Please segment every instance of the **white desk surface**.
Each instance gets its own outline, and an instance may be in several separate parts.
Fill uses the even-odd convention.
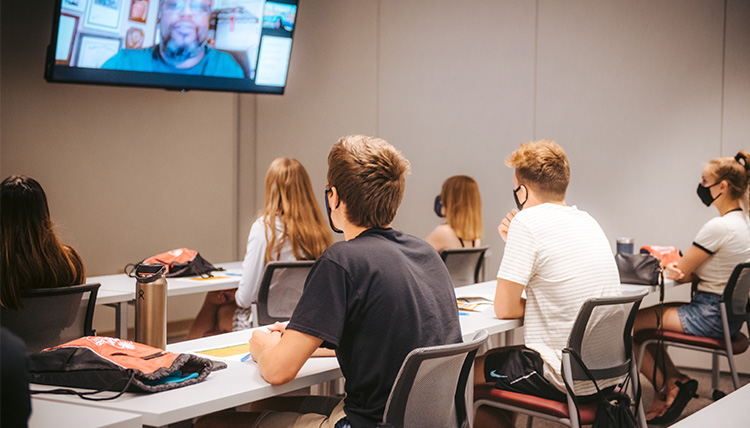
[[[84,401],[74,396],[48,395],[38,395],[39,399],[142,414],[143,425],[162,426],[270,397],[339,378],[341,374],[336,358],[311,358],[292,382],[281,386],[272,386],[262,379],[253,361],[239,362],[237,356],[223,359],[229,367],[210,374],[203,383],[154,394],[139,394],[127,393],[115,400],[95,402]],[[462,331],[465,338],[470,338],[480,329],[486,329],[492,334],[504,332],[522,325],[522,320],[497,320],[491,305],[485,311],[460,316]],[[251,330],[235,332],[167,345],[167,350],[173,352],[188,352],[246,343],[251,335]],[[456,289],[458,295],[481,295],[494,294],[495,283],[489,282]],[[33,384],[32,389],[50,389],[54,387]]]
[[[135,300],[136,280],[125,274],[115,274],[110,275],[96,276],[87,278],[87,283],[101,283],[96,300],[98,305],[108,305],[116,308],[116,321],[115,330],[118,337],[127,339],[128,314],[127,305]],[[229,262],[216,265],[226,270],[214,272],[214,277],[210,278],[187,277],[183,278],[167,278],[167,296],[179,296],[225,289],[237,288],[241,277],[241,268],[242,262]]]
[[[32,413],[28,422],[28,428],[70,427],[83,428],[142,428],[142,418],[139,414],[75,404],[52,401],[32,397]]]
[[[206,381],[195,385],[155,394],[138,394],[128,393],[115,400],[95,402],[84,401],[75,396],[39,395],[38,399],[141,414],[143,425],[162,426],[292,391],[339,378],[341,374],[335,358],[311,358],[292,382],[281,386],[272,386],[263,380],[253,361],[239,362],[237,357],[222,359],[227,362],[228,368],[210,374]],[[484,311],[467,313],[459,316],[464,339],[471,338],[479,329],[486,329],[491,335],[511,331],[524,323],[520,319],[500,320],[495,317],[492,305],[487,305]],[[167,350],[173,352],[189,352],[246,343],[251,334],[251,330],[235,332],[167,345]],[[493,299],[496,281],[487,282],[456,288],[457,297],[480,296]],[[43,385],[33,385],[33,389],[48,389],[53,388]],[[195,289],[196,285],[188,283],[185,287]],[[637,290],[642,290],[644,286],[632,286]]]
[[[700,410],[672,425],[673,428],[694,428],[717,427],[725,428],[746,427],[750,424],[746,407],[750,401],[750,383],[735,391],[716,402],[712,403]]]
[[[167,278],[167,296],[176,296],[225,289],[237,288],[240,279],[242,262],[229,262],[216,265],[225,268],[226,272],[218,271],[213,273],[215,277],[211,278],[197,278],[193,277],[175,278]],[[87,278],[87,283],[101,283],[97,299],[97,304],[107,304],[131,301],[135,299],[135,288],[136,280],[124,274],[96,276]]]

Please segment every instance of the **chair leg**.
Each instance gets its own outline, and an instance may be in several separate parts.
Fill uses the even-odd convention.
[[[529,414],[527,421],[527,428],[532,428],[533,426],[533,417],[530,415]]]
[[[736,367],[732,352],[731,351],[727,354],[727,358],[730,369],[731,374],[734,388],[734,390],[737,390],[740,386],[740,384]]]
[[[637,389],[640,385],[641,391],[641,395],[642,396],[638,397],[638,401],[633,404],[638,408],[637,413],[635,416],[637,420],[638,426],[641,428],[647,428],[647,421],[645,415],[645,410],[643,405],[642,394],[642,387],[640,383],[639,370],[638,366],[631,363],[630,376],[631,374],[630,391],[630,396],[635,402]]]
[[[719,362],[719,354],[713,353],[712,356],[712,374],[711,378],[712,382],[712,389],[717,390],[719,387],[720,365]]]

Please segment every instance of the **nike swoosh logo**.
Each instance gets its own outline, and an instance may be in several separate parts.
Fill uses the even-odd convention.
[[[508,376],[498,374],[495,369],[490,372],[490,376],[496,378],[505,378]]]

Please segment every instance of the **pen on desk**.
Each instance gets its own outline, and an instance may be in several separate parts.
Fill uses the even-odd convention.
[[[251,353],[249,353],[247,354],[241,358],[240,362],[244,362],[251,358]]]

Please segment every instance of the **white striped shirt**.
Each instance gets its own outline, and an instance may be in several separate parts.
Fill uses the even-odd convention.
[[[524,285],[527,299],[525,308],[524,327],[525,346],[539,352],[544,362],[544,376],[561,390],[566,391],[561,374],[562,349],[567,346],[567,340],[578,312],[584,301],[591,298],[620,295],[619,275],[609,243],[599,224],[587,213],[574,207],[546,203],[522,210],[511,220],[503,258],[498,273],[498,278]],[[580,391],[577,383],[576,391],[577,395],[594,393],[593,385]],[[606,387],[611,382],[605,382],[599,387]]]

